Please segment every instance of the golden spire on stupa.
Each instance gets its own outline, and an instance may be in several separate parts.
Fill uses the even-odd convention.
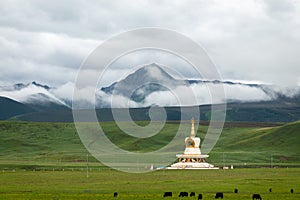
[[[194,124],[195,123],[194,116],[191,120],[191,128],[190,137],[195,137],[195,133]]]

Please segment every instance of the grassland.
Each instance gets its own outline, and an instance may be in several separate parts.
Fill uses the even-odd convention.
[[[154,199],[164,199],[162,196],[164,191],[172,191],[174,196],[172,199],[179,199],[178,195],[180,191],[202,193],[205,199],[214,199],[215,192],[224,192],[224,199],[250,199],[253,193],[260,193],[264,200],[273,199],[288,199],[295,200],[300,198],[300,169],[296,168],[265,169],[240,169],[226,170],[194,171],[178,170],[180,171],[158,171],[141,174],[132,174],[119,172],[111,170],[95,171],[90,171],[88,179],[85,172],[77,171],[35,171],[0,172],[0,199],[113,199],[113,192],[117,191],[119,195],[118,199]],[[233,192],[236,187],[240,191],[236,194]],[[290,188],[294,188],[294,194],[290,193]],[[269,192],[269,188],[272,188],[272,193]],[[186,199],[196,199],[190,197]]]
[[[73,123],[60,123],[14,122],[0,122],[0,169],[5,168],[13,168],[30,169],[39,167],[44,168],[76,167],[85,164],[87,152],[80,140]],[[209,162],[219,166],[225,165],[244,166],[242,167],[255,166],[300,166],[299,146],[300,138],[300,121],[273,127],[252,127],[243,127],[235,126],[225,127],[216,145],[210,155]],[[144,139],[136,138],[123,134],[121,130],[112,122],[103,122],[101,125],[105,131],[109,139],[120,147],[127,150],[132,151],[146,152],[158,149],[167,144],[179,127],[177,123],[167,123],[160,133],[150,138]],[[197,135],[204,139],[208,126],[200,126]],[[89,161],[94,163],[95,166],[102,167],[92,156],[89,156]],[[146,125],[148,122],[139,122],[140,125]],[[179,144],[184,150],[184,143]]]
[[[236,167],[244,167],[231,170],[193,171],[158,171],[141,174],[130,174],[111,170],[94,159],[89,155],[89,175],[87,179],[86,164],[87,152],[80,140],[73,123],[41,123],[8,121],[0,123],[0,199],[113,199],[112,194],[116,191],[120,193],[118,199],[162,199],[163,192],[172,191],[176,197],[171,199],[178,199],[178,193],[182,191],[202,193],[205,199],[213,199],[216,191],[224,192],[224,199],[250,199],[252,193],[260,193],[264,199],[300,199],[300,193],[300,159],[299,155],[300,129],[300,121],[273,127],[261,127],[261,124],[246,126],[231,126],[225,127],[219,140],[210,155],[209,162],[218,166],[228,166],[232,164]],[[125,149],[132,151],[152,151],[165,145],[178,129],[178,123],[167,123],[160,133],[148,139],[140,139],[124,135],[120,129],[113,122],[103,122],[101,125],[112,142]],[[208,126],[200,126],[197,135],[204,139]],[[240,189],[238,194],[232,193],[235,188]],[[290,194],[290,188],[294,188],[295,194]],[[137,122],[143,126],[148,122]],[[272,193],[268,192],[270,188],[274,189]],[[184,144],[180,144],[184,149]]]

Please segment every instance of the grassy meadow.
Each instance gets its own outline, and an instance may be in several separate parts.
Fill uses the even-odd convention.
[[[71,167],[84,166],[88,152],[83,145],[80,139],[73,123],[55,123],[33,122],[22,122],[8,121],[6,122],[0,122],[0,169],[12,168],[28,169],[39,168],[57,168],[69,166]],[[300,121],[273,127],[259,127],[260,125],[248,127],[244,124],[241,126],[231,126],[225,127],[215,147],[210,153],[210,157],[208,161],[218,166],[231,165],[243,167],[260,166],[268,167],[273,166],[300,166],[299,146],[300,138]],[[155,150],[160,148],[167,144],[174,135],[178,128],[178,124],[174,123],[166,123],[160,133],[149,138],[136,138],[122,133],[122,132],[114,122],[103,122],[101,124],[108,138],[115,144],[122,148],[129,151],[146,152]],[[196,135],[203,139],[207,130],[207,126],[201,125]],[[97,167],[101,167],[101,163],[98,162],[89,154],[89,162]],[[177,145],[183,148],[181,152],[174,152],[174,160],[176,154],[181,153],[185,148],[183,139]],[[190,123],[186,122],[187,131],[186,135],[189,136]],[[141,125],[146,125],[148,122],[137,122]]]
[[[180,191],[194,192],[203,194],[204,199],[214,199],[215,192],[224,192],[224,199],[251,199],[252,193],[260,193],[263,199],[300,199],[300,159],[299,155],[300,129],[300,121],[277,126],[263,127],[259,124],[241,124],[237,126],[225,126],[221,136],[209,157],[208,162],[220,167],[234,165],[234,170],[198,170],[194,171],[182,170],[163,170],[140,174],[126,173],[112,170],[100,163],[87,152],[80,140],[73,123],[43,123],[8,121],[0,122],[0,199],[113,199],[113,192],[117,191],[119,195],[118,199],[163,199],[163,192],[168,191],[174,192],[172,199],[177,199]],[[112,122],[103,122],[101,124],[108,138],[118,146],[129,151],[146,152],[161,148],[173,137],[178,128],[178,124],[173,122],[167,123],[159,134],[147,139],[136,138],[126,135]],[[201,124],[197,135],[203,139],[208,127]],[[88,179],[87,177],[86,164],[87,154],[89,159]],[[239,190],[238,194],[232,193],[235,188]],[[295,190],[294,194],[289,193],[291,188]],[[143,126],[148,122],[137,122]],[[274,189],[272,193],[268,192],[270,188]],[[184,151],[183,141],[180,145]],[[190,125],[187,121],[186,125],[188,129]]]
[[[173,197],[168,199],[179,199],[178,194],[182,191],[201,193],[203,194],[204,199],[213,199],[216,192],[224,192],[224,199],[251,199],[252,193],[259,193],[264,200],[273,199],[288,199],[295,200],[300,198],[300,168],[284,168],[272,169],[260,168],[258,169],[209,170],[203,170],[189,171],[185,170],[163,171],[158,171],[139,174],[125,173],[112,170],[94,171],[90,171],[88,179],[85,171],[34,171],[21,171],[0,173],[0,199],[100,199],[113,199],[113,192],[118,191],[118,199],[154,199],[166,199],[162,197],[165,191],[169,191],[173,192]],[[294,188],[294,194],[290,193],[290,188]],[[235,188],[239,190],[237,194],[233,192]],[[197,199],[189,196],[187,199]],[[269,192],[269,188],[272,188],[272,193]]]

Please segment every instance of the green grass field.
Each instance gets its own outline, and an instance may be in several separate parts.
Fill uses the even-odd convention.
[[[201,193],[203,194],[204,199],[214,199],[215,192],[224,192],[224,199],[251,199],[252,193],[259,193],[264,200],[279,199],[288,199],[295,200],[300,198],[300,168],[281,168],[277,169],[244,169],[222,170],[212,170],[208,171],[204,170],[190,171],[185,170],[169,171],[158,171],[140,174],[124,173],[112,170],[91,171],[87,179],[85,171],[34,171],[0,172],[0,199],[100,199],[114,199],[113,194],[116,190],[119,194],[118,199],[154,199],[164,199],[162,196],[165,191],[169,191],[173,192],[173,197],[167,199],[178,199],[179,192],[183,191]],[[236,194],[233,192],[236,187],[240,191]],[[290,193],[290,188],[294,188],[294,194]],[[197,199],[189,196],[187,199]],[[272,188],[272,193],[269,192],[269,188]]]
[[[48,166],[51,168],[64,167],[68,165],[72,167],[80,165],[85,165],[86,156],[88,153],[80,140],[73,123],[44,123],[22,122],[13,122],[0,122],[0,170],[4,168],[19,168],[24,169],[38,167],[44,168]],[[274,127],[237,127],[225,127],[215,147],[210,153],[209,161],[217,166],[230,165],[245,167],[254,166],[263,166],[267,167],[274,166],[300,166],[299,144],[300,140],[300,121]],[[105,122],[101,124],[110,140],[121,148],[131,151],[146,152],[158,149],[167,144],[177,130],[179,124],[173,123],[167,123],[160,133],[148,139],[135,138],[121,133],[123,132],[114,123],[110,122]],[[197,135],[203,139],[207,130],[208,126],[200,126]],[[183,148],[181,152],[174,152],[174,160],[176,154],[181,153],[184,149],[184,143],[180,141],[177,145]],[[99,163],[90,155],[89,162],[95,162],[98,167]],[[144,126],[147,122],[138,122]],[[186,123],[188,131],[190,124]],[[189,136],[189,131],[185,134]]]
[[[173,191],[174,197],[169,199],[178,199],[179,191],[202,193],[205,199],[214,199],[215,192],[224,192],[224,199],[251,199],[252,193],[260,193],[264,199],[300,199],[300,158],[299,153],[300,131],[300,121],[274,127],[246,126],[229,126],[224,128],[221,136],[210,155],[208,162],[220,167],[234,165],[235,169],[231,170],[189,171],[185,170],[171,171],[164,170],[140,174],[125,173],[112,170],[105,166],[89,155],[89,175],[87,179],[86,164],[87,152],[80,140],[73,123],[42,123],[7,121],[9,122],[0,122],[0,199],[113,199],[113,192],[117,191],[119,195],[118,199],[161,199],[164,191]],[[167,123],[160,133],[148,139],[140,139],[124,135],[113,122],[103,122],[102,126],[110,140],[120,147],[131,151],[146,152],[161,148],[171,139],[179,126],[175,122]],[[200,126],[197,135],[203,139],[208,126]],[[239,190],[238,194],[232,193],[235,188]],[[148,122],[137,122],[141,125],[146,125]],[[294,194],[290,194],[291,187],[295,190]],[[184,150],[184,144],[180,143],[182,150]],[[272,193],[268,192],[270,188],[274,189]],[[189,130],[190,123],[186,124]],[[174,152],[174,160],[175,154],[183,152]]]

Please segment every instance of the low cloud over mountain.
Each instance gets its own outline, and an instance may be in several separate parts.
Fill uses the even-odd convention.
[[[300,92],[299,87],[290,88],[271,85],[255,84],[216,80],[185,80],[177,79],[168,74],[162,67],[156,64],[150,64],[139,69],[125,78],[106,87],[102,87],[100,92],[98,93],[102,102],[109,104],[112,102],[112,95],[115,102],[114,106],[126,107],[134,105],[142,107],[145,106],[155,105],[162,106],[181,106],[211,104],[212,100],[210,89],[217,85],[223,85],[227,99],[216,97],[213,98],[220,98],[213,101],[218,103],[231,102],[249,102],[274,100],[280,97],[293,98],[299,96]],[[182,97],[179,102],[178,96]]]
[[[26,84],[20,83],[18,83],[12,86],[1,86],[0,89],[0,97],[5,97],[32,107],[38,110],[50,109],[52,110],[64,108],[68,108],[69,106],[64,100],[60,99],[60,97],[55,95],[52,88],[46,85],[43,85],[38,83],[34,81],[34,82]]]
[[[111,107],[145,107],[153,105],[162,106],[184,106],[210,104],[212,103],[211,88],[222,85],[225,91],[226,99],[217,96],[214,103],[235,102],[250,102],[267,101],[279,99],[290,99],[299,98],[300,92],[299,87],[289,88],[271,85],[254,84],[216,80],[184,80],[175,78],[168,73],[160,65],[152,64],[143,66],[123,79],[115,82],[108,86],[103,86],[95,91],[95,100],[87,100],[84,87],[80,91],[80,99],[75,99],[76,102],[82,105],[81,108],[92,108],[95,103],[96,108]],[[72,106],[72,96],[74,88],[74,83],[69,82],[61,86],[56,88],[34,82],[27,84],[20,83],[12,86],[0,86],[0,96],[9,98],[22,103],[35,106],[42,105],[56,105],[67,108]]]

